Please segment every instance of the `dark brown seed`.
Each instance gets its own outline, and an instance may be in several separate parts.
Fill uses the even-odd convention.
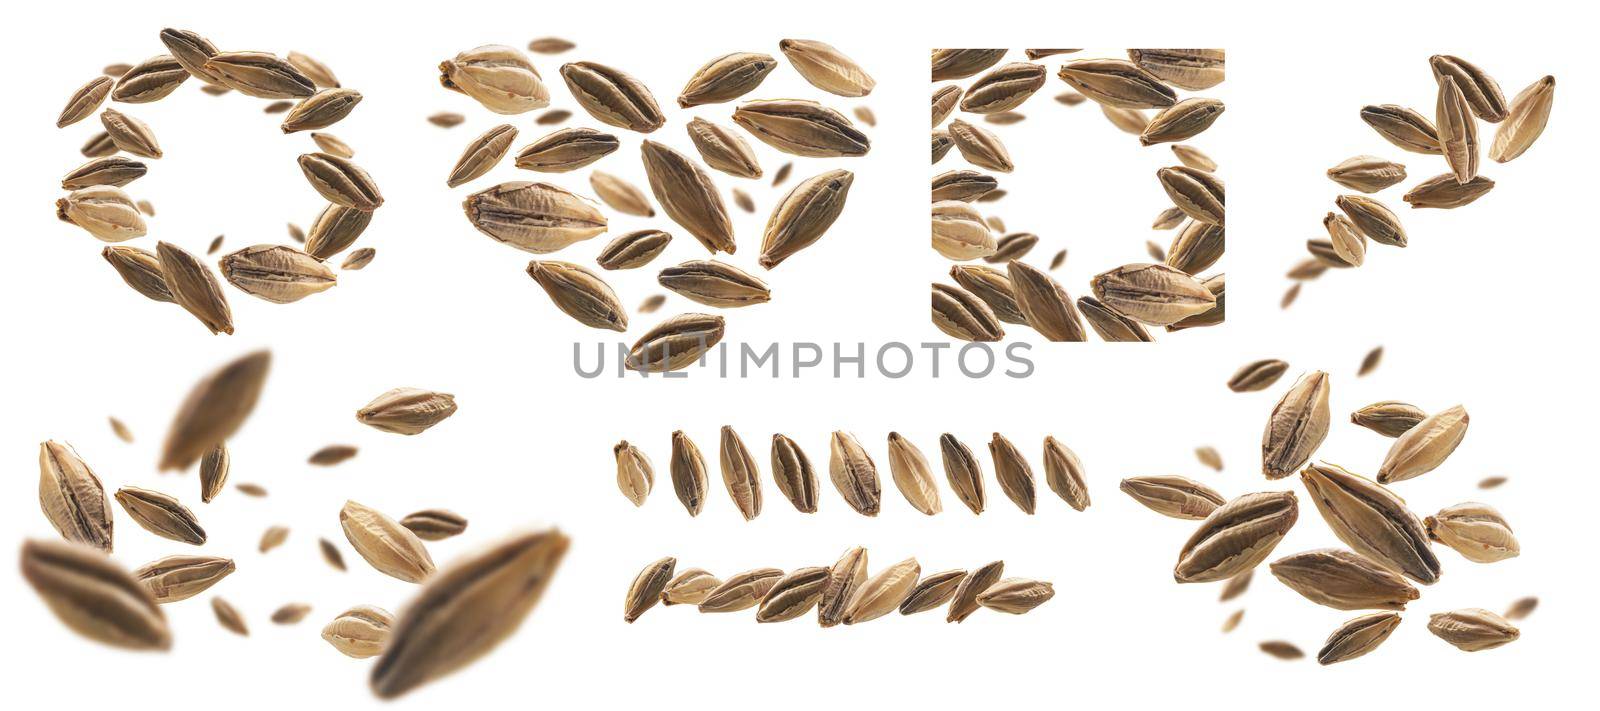
[[[963,289],[982,300],[999,320],[1007,323],[1026,324],[1025,318],[1017,303],[1010,278],[1001,270],[986,266],[957,264],[951,267],[950,276]]]
[[[963,570],[950,570],[923,576],[911,592],[900,604],[899,610],[902,615],[909,615],[932,610],[944,604],[954,597],[961,583],[968,574]]]
[[[308,463],[320,466],[333,466],[353,458],[358,452],[357,446],[336,444],[325,446],[312,453],[308,459]]]
[[[1280,379],[1290,365],[1285,361],[1273,359],[1266,359],[1248,363],[1235,372],[1226,385],[1232,392],[1251,392],[1263,390],[1270,387]]]
[[[165,650],[171,646],[171,635],[165,618],[148,589],[99,550],[83,545],[58,541],[24,541],[19,557],[22,575],[59,619],[72,630],[92,640],[117,647],[141,650]]]
[[[342,553],[335,543],[326,538],[321,538],[319,541],[319,549],[323,558],[330,566],[339,571],[343,572],[348,570],[343,558]]]
[[[1399,624],[1401,619],[1397,613],[1388,612],[1365,615],[1351,620],[1343,624],[1331,634],[1316,657],[1320,665],[1328,665],[1351,660],[1371,652],[1384,642]]]
[[[409,514],[399,521],[401,525],[410,530],[420,539],[427,541],[435,541],[444,540],[463,533],[468,525],[467,519],[459,514],[447,509],[426,509]]]
[[[809,459],[794,441],[781,434],[775,434],[772,439],[771,458],[774,479],[779,489],[798,511],[804,513],[816,513],[818,500],[818,481]]]
[[[1077,299],[1078,310],[1094,331],[1106,342],[1152,342],[1153,340],[1144,325],[1117,312],[1090,295]]]
[[[664,125],[665,119],[647,87],[636,79],[614,68],[591,62],[576,62],[563,65],[560,72],[575,100],[596,119],[609,125],[645,133],[651,132]]]
[[[680,430],[672,433],[672,454],[670,464],[670,471],[675,493],[680,501],[691,516],[697,516],[703,507],[708,487],[708,482],[704,460],[696,445]]]
[[[1004,338],[1004,331],[993,310],[980,298],[958,288],[936,283],[932,285],[931,310],[933,323],[943,332],[953,338],[971,342],[995,342]]]
[[[757,623],[769,623],[786,621],[799,618],[817,606],[831,578],[831,569],[827,567],[807,567],[790,572],[777,582],[761,601],[756,617]]]
[[[1275,640],[1262,641],[1258,646],[1265,653],[1278,659],[1289,661],[1301,659],[1306,655],[1296,646],[1288,642]]]
[[[118,273],[127,285],[145,297],[158,302],[173,302],[174,298],[163,277],[159,258],[153,253],[134,247],[117,245],[104,248],[102,252],[103,257]]]
[[[981,468],[978,460],[967,446],[956,439],[953,435],[946,433],[940,437],[941,457],[948,481],[958,498],[975,514],[981,514],[985,507],[985,493]]]
[[[647,229],[624,234],[613,240],[605,246],[597,257],[597,264],[604,270],[621,270],[638,268],[649,264],[665,249],[672,239],[670,234],[660,230]]]
[[[193,545],[202,545],[206,539],[206,534],[191,511],[172,496],[151,490],[134,487],[124,487],[115,492],[115,498],[125,511],[141,528],[163,538]]]
[[[1174,572],[1175,580],[1180,583],[1215,582],[1231,578],[1253,568],[1267,557],[1297,520],[1298,506],[1293,492],[1265,492],[1245,495],[1232,500],[1212,512],[1200,525],[1184,545]]]
[[[1360,112],[1361,118],[1384,138],[1394,145],[1410,152],[1437,155],[1441,153],[1438,131],[1430,121],[1414,110],[1393,104],[1365,106]]]
[[[1367,375],[1377,368],[1381,360],[1383,353],[1383,347],[1379,346],[1370,351],[1364,356],[1357,373],[1358,377]]]

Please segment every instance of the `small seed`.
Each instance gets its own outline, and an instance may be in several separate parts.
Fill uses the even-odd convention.
[[[1273,359],[1266,359],[1248,363],[1235,372],[1226,385],[1232,392],[1252,392],[1267,389],[1277,382],[1290,366],[1286,361]]]
[[[461,515],[446,509],[426,509],[408,514],[398,523],[414,533],[420,539],[426,541],[436,541],[443,540],[462,534],[466,529],[469,521]]]

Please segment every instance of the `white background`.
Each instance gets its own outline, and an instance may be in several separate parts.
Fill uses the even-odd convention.
[[[422,507],[452,507],[472,520],[465,536],[429,546],[441,563],[518,528],[558,524],[575,542],[557,580],[521,632],[472,668],[416,692],[403,706],[610,705],[811,707],[819,703],[955,706],[1080,702],[1096,707],[1170,700],[1199,708],[1389,702],[1486,705],[1579,689],[1592,655],[1591,501],[1592,352],[1583,333],[1592,281],[1591,141],[1595,73],[1580,19],[1540,3],[1400,7],[1393,3],[1348,3],[1298,16],[1155,1],[1121,11],[1039,4],[810,5],[805,13],[730,4],[357,6],[280,2],[266,12],[178,2],[152,8],[87,2],[36,9],[11,25],[8,196],[7,358],[5,566],[22,538],[55,535],[37,510],[34,459],[43,439],[71,441],[108,486],[150,486],[180,495],[211,533],[203,552],[234,557],[240,570],[207,594],[166,608],[177,641],[169,654],[128,654],[87,643],[62,627],[14,573],[0,576],[7,617],[8,706],[60,702],[157,709],[177,699],[214,699],[244,707],[376,705],[364,684],[370,663],[345,659],[316,637],[322,623],[355,603],[399,609],[414,589],[367,568],[341,540],[336,511],[348,497],[398,516]],[[729,314],[731,342],[929,340],[926,229],[926,48],[981,45],[1227,46],[1229,110],[1202,146],[1220,162],[1232,196],[1230,324],[1147,347],[1037,347],[1034,378],[783,379],[581,380],[571,373],[571,340],[595,338],[555,310],[522,271],[528,257],[470,229],[443,178],[468,140],[504,120],[437,86],[435,64],[478,43],[522,44],[544,34],[577,40],[575,53],[536,60],[559,104],[572,108],[555,68],[576,58],[612,63],[650,84],[670,116],[660,140],[688,149],[671,96],[704,60],[734,50],[771,52],[783,36],[831,41],[875,74],[873,148],[867,159],[799,161],[796,178],[841,165],[858,173],[846,212],[826,238],[773,273],[774,303]],[[107,63],[158,54],[161,26],[194,28],[224,48],[309,52],[367,98],[334,132],[351,144],[388,199],[359,245],[377,247],[378,259],[328,292],[282,307],[229,290],[239,334],[211,337],[187,313],[133,295],[98,257],[100,242],[52,217],[59,180],[93,126],[51,127],[64,98]],[[1151,514],[1115,490],[1120,477],[1178,472],[1232,494],[1298,485],[1263,481],[1255,467],[1261,425],[1280,391],[1237,396],[1222,386],[1237,365],[1265,356],[1332,373],[1335,428],[1318,455],[1370,475],[1390,441],[1343,422],[1346,412],[1378,399],[1402,399],[1433,410],[1464,402],[1474,418],[1466,442],[1440,470],[1396,487],[1420,514],[1468,499],[1492,502],[1516,527],[1525,555],[1484,567],[1439,548],[1445,571],[1378,653],[1332,669],[1269,659],[1254,644],[1281,637],[1312,653],[1348,614],[1312,605],[1262,574],[1243,601],[1245,624],[1225,637],[1216,586],[1175,586],[1169,569],[1193,525]],[[883,437],[897,429],[932,455],[946,430],[980,451],[991,430],[1008,434],[1038,466],[1039,440],[1052,433],[1081,454],[1095,504],[1078,514],[1042,490],[1039,515],[1023,517],[991,487],[990,511],[974,518],[945,489],[946,513],[924,518],[902,502],[885,476],[884,514],[859,518],[825,484],[820,514],[796,515],[767,480],[767,513],[745,524],[719,489],[694,521],[674,501],[665,472],[670,431],[684,428],[710,454],[719,425],[735,424],[767,471],[766,441],[775,430],[794,436],[819,465],[831,429],[854,430],[884,466]],[[1276,303],[1338,190],[1322,171],[1365,152],[1405,161],[1415,181],[1442,171],[1438,160],[1393,150],[1357,119],[1360,105],[1395,101],[1432,113],[1428,54],[1455,51],[1488,69],[1510,95],[1547,72],[1558,76],[1555,114],[1542,140],[1513,164],[1483,166],[1500,186],[1469,209],[1401,212],[1412,240],[1405,251],[1373,245],[1365,268],[1323,277],[1286,313]],[[1058,597],[1024,618],[981,612],[957,627],[930,613],[839,630],[656,608],[631,627],[621,621],[621,596],[640,566],[665,554],[724,575],[751,567],[825,565],[853,544],[869,546],[874,569],[912,555],[930,572],[1006,559],[1008,573],[1053,580]],[[281,135],[255,99],[205,96],[192,81],[161,103],[118,107],[151,124],[167,153],[130,192],[157,205],[150,235],[198,252],[219,232],[232,248],[285,240],[284,222],[308,223],[321,204],[293,163],[310,139]],[[157,475],[152,464],[170,415],[194,380],[219,362],[261,345],[276,353],[267,392],[247,427],[232,440],[234,479],[268,486],[266,500],[228,493],[202,506],[194,475]],[[999,203],[1012,227],[1050,224],[1079,256],[1103,238],[1138,260],[1157,198],[1152,180],[1096,195],[1062,189],[1054,206]],[[1424,631],[1427,613],[1476,605],[1496,610],[1530,593],[1544,600],[1515,645],[1478,655],[1457,652]],[[355,423],[353,410],[396,385],[455,392],[461,413],[418,438],[383,434]],[[1104,140],[1126,154],[1130,137],[1048,100],[1063,87],[1051,82],[1025,109],[1029,128],[1060,120],[1062,153],[1086,174],[1132,170],[1082,159]],[[644,447],[658,467],[658,491],[637,511],[615,491],[610,446],[623,437]],[[116,559],[130,567],[190,548],[145,534],[118,510]],[[779,192],[757,185],[758,215],[738,216],[739,265],[751,265],[762,221]],[[1338,544],[1304,499],[1301,520],[1278,553]],[[206,602],[213,592],[236,604],[252,626],[248,640],[221,631]],[[359,457],[332,470],[305,465],[308,453],[332,441],[359,445]],[[1127,229],[1073,233],[1059,214],[1112,215],[1122,205]],[[783,64],[756,94],[821,97]],[[636,135],[598,167],[640,182]],[[352,570],[331,572],[315,552],[318,536],[340,541]],[[270,625],[270,610],[295,600],[315,608],[297,627]],[[261,530],[277,523],[293,529],[288,544],[263,557],[254,551]],[[654,291],[643,271],[614,282],[629,306]],[[1229,464],[1221,475],[1200,468],[1191,448],[1214,444]],[[1354,379],[1360,356],[1380,343],[1388,352],[1376,374]],[[468,114],[467,125],[442,131],[422,120],[440,109]],[[104,417],[122,417],[139,437],[130,447],[112,437]],[[701,256],[685,233],[660,264]],[[471,188],[529,176],[506,165]],[[588,263],[605,237],[561,254]],[[518,116],[519,146],[543,132]],[[1479,493],[1475,481],[1508,475],[1506,487]],[[587,192],[585,170],[557,179]],[[727,105],[693,112],[726,122]],[[782,160],[758,146],[769,174]],[[1379,196],[1399,209],[1399,187]]]

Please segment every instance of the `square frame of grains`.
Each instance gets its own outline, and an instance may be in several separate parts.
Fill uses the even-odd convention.
[[[1213,156],[1225,142],[1224,49],[933,49],[932,54],[932,244],[938,272],[932,286],[932,322],[948,336],[963,341],[992,342],[1004,340],[1088,341],[1143,342],[1225,322],[1225,276],[1220,266],[1225,244],[1225,189]]]

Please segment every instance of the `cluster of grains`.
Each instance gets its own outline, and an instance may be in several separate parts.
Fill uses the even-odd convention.
[[[1521,548],[1507,520],[1491,505],[1474,502],[1448,504],[1429,517],[1418,516],[1391,487],[1444,467],[1467,433],[1469,416],[1461,404],[1431,412],[1396,400],[1373,403],[1350,414],[1352,423],[1394,440],[1372,479],[1330,463],[1312,461],[1329,432],[1331,377],[1323,371],[1307,372],[1286,389],[1268,415],[1261,442],[1261,473],[1271,482],[1296,475],[1323,522],[1347,548],[1314,549],[1283,556],[1267,565],[1275,579],[1310,602],[1339,610],[1367,612],[1334,629],[1315,657],[1323,665],[1351,660],[1374,651],[1395,631],[1408,604],[1422,598],[1417,585],[1432,585],[1442,578],[1442,564],[1432,545],[1441,544],[1472,563],[1489,564],[1518,556]],[[1178,555],[1173,576],[1178,583],[1223,582],[1222,601],[1234,600],[1245,592],[1257,567],[1266,562],[1299,519],[1300,497],[1292,490],[1265,491],[1229,497],[1199,482],[1178,475],[1124,479],[1122,489],[1143,506],[1169,517],[1199,521]],[[1487,650],[1516,640],[1521,632],[1510,622],[1531,612],[1532,604],[1521,600],[1507,616],[1474,607],[1432,613],[1426,629],[1444,641],[1465,651]],[[1244,364],[1227,382],[1228,389],[1241,393],[1265,391],[1276,386],[1289,364],[1271,359]],[[1262,651],[1285,660],[1306,656],[1294,644],[1275,639],[1261,644]],[[1223,631],[1235,629],[1244,614],[1241,608],[1228,618]]]
[[[1556,79],[1548,75],[1531,83],[1508,102],[1496,81],[1478,66],[1452,55],[1433,55],[1429,60],[1436,89],[1433,120],[1413,108],[1395,104],[1363,106],[1359,117],[1392,146],[1411,153],[1443,158],[1445,172],[1417,183],[1401,199],[1413,208],[1453,209],[1476,202],[1495,186],[1495,181],[1479,173],[1480,156],[1486,146],[1490,160],[1504,165],[1526,152],[1543,132],[1552,108]],[[1286,275],[1293,283],[1280,302],[1287,309],[1298,297],[1303,284],[1331,269],[1359,268],[1365,261],[1368,241],[1401,249],[1408,245],[1408,235],[1395,212],[1372,196],[1407,180],[1407,166],[1375,155],[1356,155],[1328,169],[1327,176],[1340,186],[1362,194],[1341,194],[1334,201],[1339,213],[1329,212],[1322,221],[1327,236],[1306,240],[1310,257],[1295,264]],[[1479,122],[1496,126],[1493,139],[1480,145]]]
[[[423,509],[397,520],[371,507],[347,500],[337,517],[350,548],[375,571],[421,587],[395,616],[373,605],[357,605],[332,618],[320,635],[339,652],[354,658],[378,657],[371,673],[371,689],[381,697],[394,697],[472,662],[513,632],[536,603],[568,547],[568,537],[554,530],[515,534],[437,568],[424,541],[439,541],[465,533],[467,519],[446,509]],[[151,535],[190,546],[214,546],[196,513],[176,495],[125,485],[109,496],[99,476],[70,444],[47,440],[39,450],[39,501],[45,518],[59,534],[60,540],[29,539],[21,548],[21,573],[51,611],[72,630],[99,643],[134,650],[168,650],[174,633],[161,607],[197,596],[234,575],[238,567],[234,558],[184,553],[167,556],[130,570],[113,558],[113,498],[129,520]],[[157,469],[185,472],[198,464],[198,499],[207,506],[223,495],[233,461],[227,443],[255,409],[270,370],[271,354],[261,350],[236,359],[198,381],[180,407],[163,442]],[[383,432],[418,434],[455,413],[454,399],[446,394],[403,388],[385,393],[357,412],[357,420]],[[209,601],[220,626],[239,635],[250,635],[249,616],[220,596]],[[353,445],[328,445],[310,454],[308,464],[331,467],[357,455]],[[312,613],[311,605],[291,601],[267,617],[276,625],[296,625]],[[320,557],[336,572],[348,571],[342,546],[324,537],[316,542]],[[288,542],[290,527],[270,526],[254,546],[262,557]],[[256,484],[238,484],[239,492],[261,498],[267,490]],[[125,442],[133,439],[127,427],[113,418],[113,428]]]
[[[949,273],[956,285],[932,284],[933,324],[950,337],[966,341],[1001,341],[1007,324],[1029,327],[1049,341],[1086,341],[1084,322],[1108,343],[1153,341],[1149,326],[1173,331],[1220,324],[1225,320],[1225,275],[1203,275],[1223,257],[1225,242],[1225,188],[1214,161],[1198,148],[1182,143],[1204,133],[1225,111],[1222,101],[1197,96],[1179,99],[1177,89],[1202,92],[1224,81],[1225,51],[1218,49],[1129,49],[1126,59],[1075,59],[1062,64],[1056,76],[1074,89],[1056,98],[1069,107],[1093,100],[1114,127],[1137,136],[1141,147],[1169,144],[1178,165],[1158,169],[1155,177],[1171,201],[1155,218],[1153,229],[1177,231],[1168,249],[1150,241],[1140,247],[1155,262],[1135,261],[1101,272],[1088,281],[1090,294],[1074,299],[1049,273],[1066,263],[1066,248],[1055,253],[1045,270],[1022,260],[1043,241],[1031,232],[1008,232],[1003,220],[978,208],[1007,194],[1000,181],[1015,168],[1011,151],[998,135],[963,118],[981,115],[997,132],[1024,119],[1018,109],[1048,82],[1043,58],[1083,51],[1076,49],[1025,49],[1026,60],[1001,64],[1009,49],[939,49],[932,52],[932,160],[936,166],[954,149],[970,167],[936,174],[931,185],[933,250],[955,263]],[[965,88],[950,82],[976,76]],[[996,266],[964,264],[979,259]]]
[[[882,503],[882,488],[876,462],[854,434],[835,430],[829,440],[828,474],[835,490],[852,510],[869,517],[879,515]],[[944,510],[935,473],[922,451],[908,439],[893,431],[887,437],[888,463],[893,483],[910,506],[928,516]],[[720,430],[719,451],[720,472],[730,498],[746,521],[759,517],[763,504],[761,473],[754,457],[733,428],[724,425]],[[818,511],[819,485],[811,460],[792,438],[774,433],[771,446],[772,479],[781,493],[801,514]],[[989,447],[994,474],[1001,493],[1027,515],[1035,514],[1038,495],[1034,470],[1019,448],[1003,435],[994,432]],[[692,517],[700,514],[710,493],[706,461],[690,437],[680,429],[671,435],[670,476],[676,497]],[[985,477],[979,458],[951,433],[939,437],[939,448],[947,483],[959,501],[974,514],[983,514],[987,500]],[[1091,505],[1083,466],[1076,454],[1052,436],[1043,441],[1042,463],[1047,486],[1071,508],[1080,512]],[[637,447],[624,440],[613,447],[619,490],[636,506],[642,506],[653,489],[655,474],[650,458]]]
[[[503,182],[472,192],[462,203],[468,222],[494,241],[536,255],[554,254],[607,233],[615,234],[592,258],[602,274],[577,262],[537,258],[525,269],[560,311],[588,328],[627,332],[629,310],[609,281],[651,264],[674,244],[670,229],[681,229],[712,257],[723,252],[728,259],[692,259],[658,270],[657,286],[701,306],[730,310],[769,302],[772,291],[764,279],[730,261],[740,242],[723,193],[707,168],[750,186],[764,180],[763,158],[746,136],[785,156],[833,164],[868,154],[869,137],[842,113],[813,99],[747,99],[782,63],[765,53],[736,52],[718,56],[687,76],[677,108],[705,114],[685,116],[679,138],[652,135],[667,125],[672,108],[662,106],[643,82],[619,68],[588,61],[565,62],[557,70],[574,108],[550,108],[557,99],[530,57],[511,46],[487,45],[462,52],[440,64],[440,84],[475,101],[491,113],[510,116],[543,110],[534,124],[553,127],[583,114],[602,127],[561,127],[512,152],[520,130],[510,123],[493,126],[470,142],[446,179],[451,189],[489,176],[510,155],[515,168],[541,174],[540,180]],[[852,171],[831,167],[804,178],[772,203],[754,264],[769,272],[819,241],[842,213],[855,176]],[[722,315],[690,312],[663,319],[636,339],[626,365],[639,372],[663,372],[685,368],[722,339],[726,324]],[[866,97],[876,85],[871,76],[841,51],[820,41],[785,39],[777,46],[790,68],[821,93],[850,100]],[[570,41],[540,39],[528,45],[537,54],[568,53],[576,48]],[[725,197],[746,213],[758,209],[751,191],[735,187]],[[632,134],[640,134],[637,162],[607,157],[622,150]],[[582,170],[588,177],[586,186],[556,184],[557,176]],[[460,125],[467,117],[447,112],[429,118],[441,127]],[[783,185],[794,167],[791,159],[771,175],[771,187]],[[652,313],[664,304],[664,295],[655,294],[638,306],[639,313]],[[871,111],[858,104],[853,114],[866,125],[874,123]],[[826,265],[810,259],[810,264],[789,271],[821,271]],[[640,229],[614,230],[613,221],[633,222]],[[649,190],[639,188],[635,176],[642,176]],[[723,105],[741,100],[730,112]]]
[[[154,301],[178,304],[213,333],[234,333],[234,316],[216,274],[240,291],[270,303],[290,303],[334,287],[338,277],[326,262],[354,244],[384,200],[373,178],[352,160],[353,152],[341,139],[323,131],[348,116],[362,100],[360,92],[343,87],[327,65],[296,51],[284,57],[258,51],[220,51],[208,39],[188,30],[164,29],[159,36],[168,51],[133,65],[113,65],[72,93],[56,124],[64,129],[98,113],[102,131],[92,136],[80,151],[89,161],[69,172],[60,182],[67,195],[57,201],[57,217],[108,244],[101,254],[134,292]],[[285,134],[308,132],[316,150],[299,156],[298,163],[311,188],[330,203],[314,219],[309,235],[291,223],[288,234],[297,245],[255,244],[220,257],[216,270],[171,239],[158,242],[154,251],[122,243],[145,236],[155,211],[150,201],[134,199],[123,189],[147,173],[145,161],[164,157],[154,130],[145,121],[104,104],[150,105],[178,90],[192,77],[205,93],[217,96],[235,93],[267,101],[266,114],[284,113],[281,129]],[[360,270],[375,257],[373,249],[353,250],[342,263],[342,270]],[[223,246],[223,236],[209,239],[204,253],[211,256]]]
[[[947,622],[960,623],[981,608],[1014,615],[1026,614],[1056,595],[1051,582],[1025,578],[1003,578],[1004,561],[995,561],[971,571],[956,569],[923,575],[918,560],[910,557],[870,575],[866,548],[850,548],[834,565],[805,567],[786,572],[777,568],[759,568],[741,572],[724,579],[698,567],[677,572],[677,560],[671,556],[653,562],[640,571],[628,589],[624,603],[624,620],[631,624],[659,602],[665,606],[684,604],[697,606],[701,613],[731,613],[755,608],[757,623],[793,621],[815,611],[820,627],[861,624],[896,612],[907,616],[946,606]]]

